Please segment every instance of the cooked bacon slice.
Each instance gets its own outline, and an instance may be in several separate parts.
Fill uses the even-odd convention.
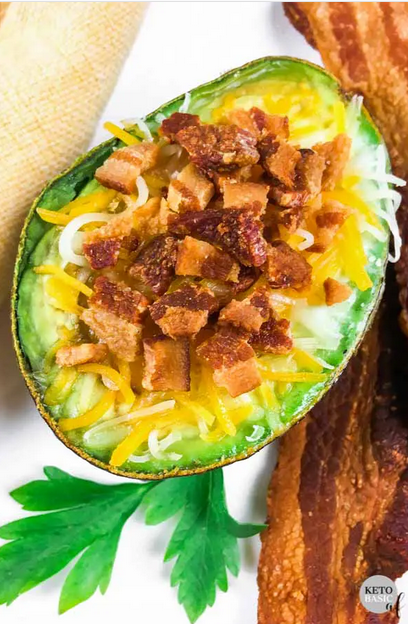
[[[341,179],[343,175],[345,167],[350,157],[351,139],[345,134],[339,134],[330,142],[316,145],[313,149],[325,160],[325,169],[323,175],[323,181],[322,186],[324,190],[332,190]]]
[[[266,113],[262,110],[254,106],[250,111],[251,117],[256,127],[258,138],[262,140],[267,136],[272,136],[281,139],[289,139],[289,122],[288,117],[284,116],[274,115]]]
[[[287,142],[279,140],[272,136],[268,135],[257,144],[261,155],[261,160],[264,167],[268,174],[283,184],[289,190],[294,189],[296,167],[301,158],[300,152]]]
[[[129,194],[134,193],[137,177],[147,170],[153,167],[157,162],[159,154],[159,147],[155,143],[147,142],[125,147],[117,150],[111,154],[101,167],[96,170],[95,175],[96,180],[105,187],[113,189],[125,194]]]
[[[182,170],[176,179],[171,181],[168,189],[167,200],[169,209],[173,212],[178,213],[193,210],[203,210],[208,204],[214,193],[214,185],[206,177],[199,173],[194,164],[190,163]]]
[[[170,293],[164,295],[150,307],[150,313],[151,317],[160,327],[163,333],[173,338],[196,335],[207,323],[209,314],[215,312],[218,308],[218,303],[213,293],[209,289],[193,284],[188,284]]]
[[[192,162],[205,172],[218,171],[224,171],[254,164],[259,161],[259,154],[256,148],[256,138],[248,132],[234,125],[219,126],[207,124],[199,126],[190,126],[179,131],[176,136],[176,141],[187,150]]]
[[[255,350],[268,353],[277,354],[285,354],[291,351],[293,347],[293,341],[290,334],[290,324],[288,320],[283,318],[279,319],[276,315],[272,315],[270,319],[264,323],[263,323],[258,332],[254,332],[249,339],[249,342]]]
[[[250,295],[242,300],[233,300],[221,310],[218,321],[221,326],[226,325],[231,325],[246,332],[258,332],[262,324],[269,319],[272,311],[270,294],[266,288],[261,288],[256,290]]]
[[[223,281],[228,281],[237,282],[240,269],[238,263],[227,253],[218,249],[209,243],[186,236],[180,244],[177,257],[176,272],[177,275],[184,275],[195,276]]]
[[[61,347],[56,354],[56,362],[59,367],[69,367],[91,362],[101,362],[108,356],[108,347],[104,344],[84,343],[77,345],[69,345]]]
[[[117,263],[119,256],[121,246],[122,238],[98,239],[96,236],[87,238],[92,242],[87,242],[83,244],[83,252],[92,269],[97,270],[113,266]]]
[[[133,203],[127,203],[128,207],[122,212],[114,216],[109,222],[93,231],[84,233],[84,238],[83,251],[85,256],[90,264],[92,269],[98,270],[116,265],[119,255],[120,249],[125,238],[132,235],[134,224],[134,215],[135,209]]]
[[[314,243],[309,249],[309,251],[314,252],[321,253],[327,250],[332,242],[337,232],[351,213],[350,209],[339,202],[335,200],[327,200],[321,209],[315,213],[316,224],[318,228]]]
[[[143,340],[145,367],[142,382],[143,389],[150,391],[190,391],[190,363],[189,344],[187,339],[182,339],[174,340],[165,336],[157,336]]]
[[[89,300],[89,302],[105,309],[132,323],[139,323],[149,304],[149,302],[144,295],[137,291],[132,289],[123,282],[113,282],[102,275],[96,279],[94,286],[94,294]]]
[[[259,386],[262,382],[257,366],[255,353],[251,346],[236,332],[221,330],[200,345],[197,350],[198,356],[210,365],[213,370],[213,377],[215,384],[221,387],[225,387],[231,396],[235,397],[252,390]]]
[[[301,158],[296,167],[297,186],[302,189],[305,189],[308,193],[310,198],[314,198],[321,192],[323,175],[326,165],[325,158],[314,151],[310,149],[300,149]]]
[[[262,268],[267,278],[269,285],[273,288],[293,288],[297,290],[303,289],[309,286],[311,281],[312,268],[300,253],[291,248],[288,244],[278,239],[268,246],[267,257],[266,263]]]
[[[193,126],[197,126],[201,124],[199,116],[186,113],[175,112],[167,119],[163,120],[159,131],[161,135],[167,137],[173,142],[177,133],[181,130],[185,128]]]
[[[240,183],[229,181],[225,181],[223,188],[224,208],[228,208],[233,209],[245,207],[253,213],[260,215],[265,211],[268,199],[267,199],[269,187],[266,185],[248,182],[244,183]]]
[[[340,303],[346,300],[350,297],[352,293],[352,289],[348,286],[336,280],[331,278],[327,278],[323,283],[324,288],[326,304],[330,306]]]
[[[155,238],[143,248],[136,259],[135,263],[130,267],[129,272],[130,276],[137,279],[150,288],[152,292],[158,295],[162,295],[169,287],[175,272],[175,267],[177,259],[177,254],[178,240],[173,236],[164,234]]]
[[[176,218],[170,225],[170,231],[184,236],[191,235],[219,245],[229,252],[245,265],[250,266],[261,266],[266,260],[266,244],[261,231],[262,225],[245,209],[233,210],[226,210],[208,209],[201,212],[188,212]]]
[[[90,304],[88,309],[84,310],[81,316],[81,320],[88,325],[98,339],[107,345],[110,351],[118,357],[126,361],[130,362],[134,361],[140,352],[142,332],[142,326],[131,323],[99,305]]]

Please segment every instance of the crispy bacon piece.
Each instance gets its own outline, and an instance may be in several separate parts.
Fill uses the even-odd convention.
[[[267,204],[269,187],[266,185],[248,182],[244,183],[239,183],[231,181],[227,181],[224,183],[223,190],[224,208],[235,209],[244,207],[251,211],[254,215],[258,216],[264,212]]]
[[[215,312],[218,308],[218,304],[216,299],[212,292],[208,289],[194,284],[183,286],[172,292],[164,295],[150,307],[150,313],[151,317],[159,326],[163,333],[173,338],[196,335],[207,323],[209,314]]]
[[[287,142],[279,140],[272,136],[268,135],[258,143],[258,148],[260,152],[262,164],[268,174],[284,185],[289,190],[293,190],[295,181],[295,175],[296,167],[301,158],[300,152]]]
[[[290,322],[286,319],[279,319],[276,315],[272,314],[271,318],[262,324],[259,330],[254,332],[249,339],[249,342],[254,349],[258,351],[280,355],[288,353],[293,349],[293,341],[290,332]]]
[[[142,143],[125,147],[117,150],[111,154],[101,167],[96,170],[95,175],[96,180],[105,187],[113,189],[125,194],[132,194],[135,190],[136,180],[142,173],[151,168],[157,163],[159,152],[159,146],[150,142],[142,142]]]
[[[118,316],[113,312],[107,310],[101,306],[90,303],[89,308],[84,311],[81,316],[81,320],[88,325],[98,339],[107,345],[110,351],[120,358],[126,361],[132,362],[140,352],[142,332],[142,326],[137,324],[132,323]]]
[[[193,126],[197,126],[201,124],[199,116],[186,113],[174,112],[169,118],[165,119],[162,123],[159,131],[161,135],[168,138],[174,142],[176,134],[181,130]]]
[[[149,304],[149,302],[144,295],[137,291],[132,289],[123,282],[113,282],[103,276],[99,276],[95,281],[94,288],[94,294],[89,300],[89,302],[105,309],[132,323],[139,323]]]
[[[176,275],[184,275],[195,276],[223,281],[227,281],[238,282],[240,268],[238,263],[227,253],[218,249],[209,243],[186,236],[180,244],[178,251],[176,269]]]
[[[235,397],[252,390],[259,386],[262,382],[257,366],[255,354],[252,348],[237,332],[221,330],[200,345],[197,350],[198,356],[210,365],[213,370],[213,377],[215,384],[221,387],[225,387],[231,396]]]
[[[258,138],[258,129],[252,116],[250,112],[243,109],[231,109],[226,115],[227,122],[247,131]]]
[[[224,172],[211,172],[211,177],[215,185],[218,192],[223,193],[224,189],[224,185],[229,182],[245,182],[249,180],[253,177],[253,171],[259,165],[251,166],[250,165],[243,167],[239,168],[232,171]]]
[[[143,241],[163,233],[165,229],[160,220],[160,208],[161,198],[157,197],[152,197],[142,206],[137,209],[137,214],[134,219],[132,216],[133,228],[137,236]],[[132,199],[125,197],[125,201],[130,208],[134,203]]]
[[[267,255],[267,259],[262,269],[265,274],[269,284],[273,288],[292,288],[299,290],[306,288],[310,285],[311,281],[312,268],[300,253],[291,248],[288,244],[280,240],[275,240],[268,246]]]
[[[182,170],[176,179],[171,181],[168,189],[167,200],[169,209],[173,212],[178,213],[193,210],[203,210],[208,204],[214,193],[214,185],[204,176],[200,174],[194,164],[190,163]]]
[[[182,339],[174,340],[165,336],[157,336],[143,340],[145,366],[142,381],[142,385],[145,390],[152,391],[189,391],[190,387],[190,363],[189,344],[187,339]]]
[[[336,280],[331,278],[327,278],[323,283],[325,295],[326,305],[331,306],[342,302],[346,300],[350,297],[352,293],[352,289],[348,286]]]
[[[351,212],[350,209],[339,202],[335,200],[327,200],[321,209],[315,213],[316,224],[318,228],[314,243],[309,249],[309,251],[314,252],[321,253],[327,250],[332,242],[336,233],[343,224]]]
[[[236,295],[247,290],[255,283],[259,276],[259,271],[252,267],[241,266],[239,271],[238,278],[237,282],[231,283],[229,284],[233,290],[234,294]]]
[[[154,294],[161,295],[168,289],[175,273],[175,267],[177,259],[177,250],[178,244],[177,239],[173,236],[164,234],[155,238],[143,248],[136,259],[135,263],[130,267],[129,272],[130,276],[139,280],[151,289]]]
[[[233,300],[221,310],[218,321],[219,325],[224,326],[232,325],[238,329],[248,333],[257,332],[261,329],[262,324],[269,319],[272,311],[270,294],[266,288],[261,288],[256,290],[243,300]]]
[[[351,139],[345,134],[339,134],[330,142],[314,146],[313,150],[325,160],[325,168],[323,174],[322,186],[324,190],[332,190],[341,179],[346,165],[350,157]]]
[[[256,148],[256,139],[248,132],[234,125],[208,125],[190,126],[179,131],[175,137],[177,142],[186,149],[192,162],[205,172],[218,171],[226,171],[240,167],[255,164],[259,159],[259,154]]]
[[[309,197],[309,192],[305,189],[296,189],[290,190],[282,184],[278,182],[271,184],[269,195],[270,199],[281,207],[286,208],[302,208]]]
[[[266,243],[262,236],[261,225],[246,209],[234,210],[226,210],[208,209],[201,212],[187,212],[175,219],[170,225],[170,231],[184,236],[191,235],[219,245],[229,252],[245,265],[250,266],[261,266],[266,260]]]
[[[61,347],[56,354],[56,362],[59,367],[69,367],[91,362],[101,362],[108,356],[108,349],[105,344],[83,343],[78,345],[69,345]]]
[[[288,117],[284,116],[274,115],[266,113],[262,110],[254,106],[250,111],[251,117],[256,127],[258,139],[263,139],[267,136],[272,136],[281,139],[289,139],[289,122]]]
[[[309,198],[314,198],[321,192],[323,176],[326,166],[325,157],[310,149],[300,149],[301,158],[297,164],[296,171],[297,185],[299,188],[304,189],[308,192]]]

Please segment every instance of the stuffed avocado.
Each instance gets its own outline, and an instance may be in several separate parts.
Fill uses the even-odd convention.
[[[126,123],[124,128],[105,124],[116,137],[89,152],[47,187],[33,205],[23,231],[14,282],[13,323],[16,348],[23,374],[42,415],[61,439],[82,456],[105,469],[131,477],[154,478],[201,471],[247,457],[295,424],[337,379],[366,330],[381,296],[390,230],[395,236],[395,254],[399,252],[395,215],[397,200],[384,143],[357,97],[347,98],[333,78],[316,66],[289,58],[264,58],[233,71],[166,104],[143,120]]]

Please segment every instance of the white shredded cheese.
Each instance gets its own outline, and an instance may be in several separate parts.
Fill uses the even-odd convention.
[[[263,426],[258,425],[254,425],[252,434],[250,436],[246,436],[246,440],[250,442],[255,442],[261,438],[264,433],[265,429]]]
[[[191,100],[191,95],[188,91],[185,95],[184,101],[183,102],[179,109],[179,112],[182,113],[187,113]]]
[[[75,253],[73,249],[74,242],[74,238],[78,231],[83,225],[94,222],[109,222],[115,215],[102,213],[88,213],[86,214],[80,215],[67,224],[62,231],[59,241],[59,254],[65,263],[72,263],[78,266],[84,267],[88,267],[88,263],[85,257],[81,254]]]
[[[152,430],[148,437],[148,447],[151,454],[155,459],[162,460],[167,460],[176,461],[181,459],[182,455],[175,453],[165,453],[163,450],[175,442],[180,440],[181,436],[177,432],[173,432],[163,440],[160,442],[158,438],[159,432],[158,430]],[[163,443],[168,444],[163,448]]]
[[[133,208],[138,208],[142,206],[147,202],[149,195],[149,190],[147,184],[142,176],[138,176],[136,182],[136,187],[138,192],[138,196],[136,201]]]
[[[88,431],[87,433],[94,433],[104,429],[113,427],[124,424],[128,424],[136,420],[149,416],[171,410],[175,407],[175,400],[168,400],[160,403],[136,410],[127,414],[101,422]]]
[[[298,249],[301,251],[305,250],[312,246],[314,243],[314,236],[310,231],[300,228],[298,228],[295,233],[296,234],[304,238],[304,241],[302,242],[298,245]]]

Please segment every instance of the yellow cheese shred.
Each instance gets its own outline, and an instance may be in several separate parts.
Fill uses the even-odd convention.
[[[322,198],[323,202],[330,200],[335,200],[355,210],[361,214],[367,222],[382,231],[383,229],[381,224],[378,218],[373,211],[356,193],[351,190],[341,189],[335,189],[337,190],[322,192]]]
[[[308,369],[312,372],[317,373],[321,373],[323,370],[323,366],[317,361],[316,361],[312,355],[302,350],[297,348],[293,349],[295,360],[297,364],[300,368],[304,368]]]
[[[346,112],[344,103],[340,101],[336,101],[333,105],[333,113],[337,134],[346,133]]]
[[[343,269],[349,279],[354,282],[359,290],[364,291],[372,287],[372,281],[365,269],[367,262],[367,258],[364,251],[361,235],[355,215],[351,215],[344,223],[339,233],[339,255],[343,265]]]
[[[87,373],[94,373],[108,378],[114,384],[118,387],[123,396],[126,403],[133,404],[135,397],[134,393],[129,384],[120,373],[111,367],[106,365],[94,363],[89,363],[78,366],[78,372]]]
[[[110,122],[104,123],[104,128],[127,145],[134,145],[142,142],[136,137],[127,132],[118,126]]]
[[[52,299],[53,306],[60,310],[80,316],[84,309],[77,304],[78,290],[69,286],[56,277],[51,276],[47,281],[45,285],[45,290]]]
[[[54,265],[40,265],[33,268],[34,272],[41,275],[53,275],[63,282],[67,285],[77,290],[82,293],[86,296],[89,297],[93,295],[92,289],[87,286],[83,283],[75,278],[69,275],[61,267]]]
[[[109,390],[104,393],[104,394],[100,400],[95,406],[80,416],[73,418],[64,418],[59,421],[59,426],[61,430],[65,432],[74,430],[80,428],[87,427],[98,421],[113,406],[116,396],[116,392]]]
[[[61,226],[65,226],[76,217],[80,215],[92,212],[99,212],[106,209],[116,195],[116,191],[108,190],[94,193],[83,197],[77,198],[58,211],[49,210],[44,208],[37,208],[36,212],[41,218],[45,222]]]
[[[41,218],[44,221],[55,225],[64,226],[68,224],[71,218],[66,214],[62,214],[58,211],[54,211],[41,208],[37,208],[36,212]]]
[[[50,406],[57,405],[63,401],[72,387],[77,377],[77,370],[72,366],[71,368],[63,368],[59,370],[53,383],[46,391],[44,397],[45,402]]]

